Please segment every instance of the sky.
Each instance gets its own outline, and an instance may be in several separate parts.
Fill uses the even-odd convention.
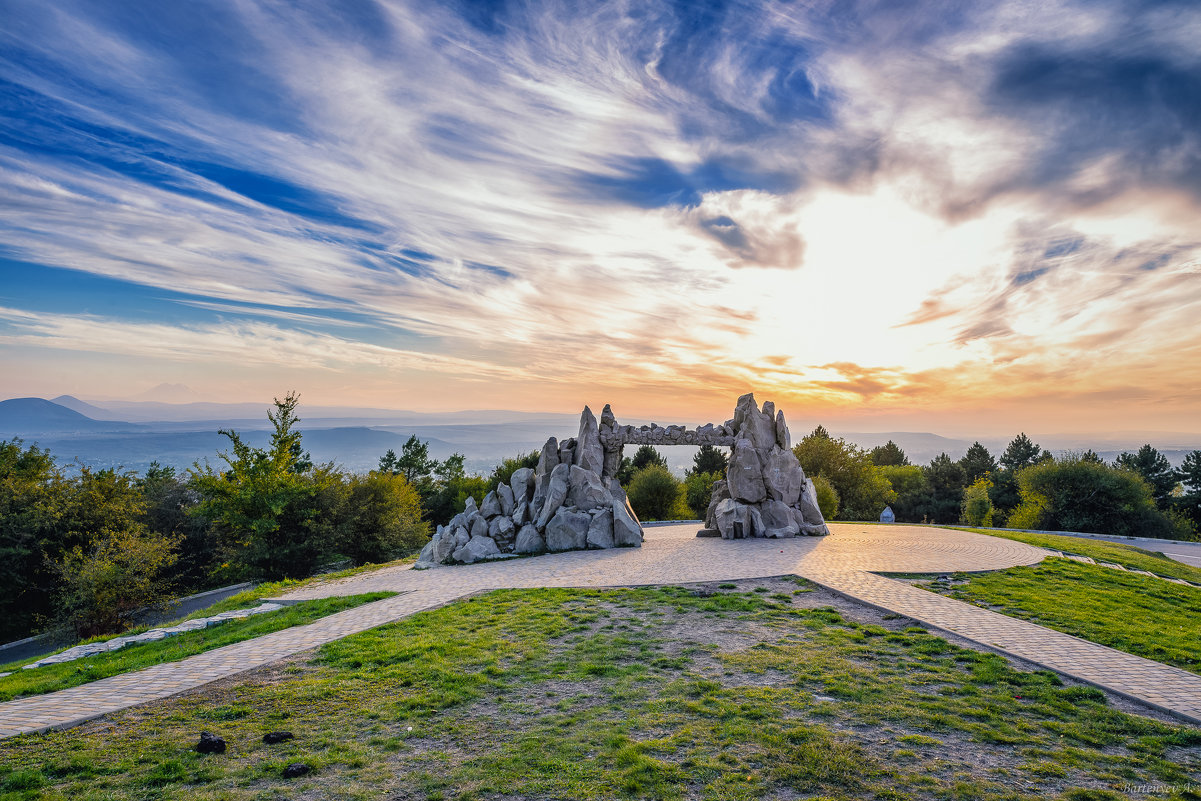
[[[570,411],[611,402],[619,417],[723,421],[743,391],[774,401],[794,419],[950,433],[1201,429],[1201,5],[1194,2],[659,2],[280,1],[0,0],[0,374],[0,395],[132,397],[162,383],[187,385],[197,400],[260,401],[297,389],[305,402],[419,410],[488,409]]]

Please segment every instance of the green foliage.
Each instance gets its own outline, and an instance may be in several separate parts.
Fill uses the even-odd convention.
[[[832,520],[836,518],[839,510],[840,500],[837,491],[831,482],[824,475],[816,475],[811,478],[820,511],[825,520]]]
[[[998,468],[998,464],[991,454],[979,441],[975,441],[969,448],[959,463],[965,474],[965,481],[970,485],[982,476],[995,472]]]
[[[289,428],[296,422],[293,413],[299,399],[293,392],[283,400],[275,399],[275,412],[268,415],[275,426],[269,449],[252,448],[233,430],[220,431],[230,440],[231,452],[218,453],[228,468],[219,472],[206,462],[203,468],[197,463],[191,471],[191,485],[201,498],[191,512],[211,520],[228,555],[233,574],[253,578],[293,578],[308,576],[329,552],[328,543],[313,535],[310,525],[317,521],[319,494],[333,479],[327,469],[315,482],[302,474],[295,446],[300,440],[300,433]]]
[[[723,478],[724,472],[702,472],[694,470],[685,477],[684,486],[685,501],[693,516],[700,520],[705,518],[712,495],[712,485]]]
[[[1178,477],[1181,483],[1181,493],[1175,501],[1176,509],[1187,519],[1191,521],[1196,530],[1201,530],[1201,450],[1195,450],[1186,455],[1178,472]]]
[[[993,508],[989,494],[992,484],[986,473],[978,478],[964,491],[962,505],[960,522],[973,526],[991,527],[993,523]]]
[[[145,520],[149,529],[163,537],[179,541],[178,558],[169,571],[172,583],[178,589],[184,591],[207,588],[211,583],[212,573],[220,563],[219,541],[208,520],[200,515],[188,513],[199,501],[198,495],[186,479],[177,475],[175,469],[153,462],[138,483],[145,505]]]
[[[509,484],[513,473],[518,469],[527,468],[533,469],[537,467],[540,455],[540,451],[535,451],[523,456],[506,458],[496,467],[488,478],[489,487],[494,488],[499,484]]]
[[[1050,458],[1049,452],[1041,449],[1039,445],[1035,443],[1023,432],[1016,436],[1009,444],[1000,459],[1001,466],[1015,473],[1023,468],[1031,466],[1042,460]]]
[[[429,524],[423,521],[420,496],[403,476],[374,471],[365,476],[350,476],[345,483],[347,495],[344,511],[338,522],[338,541],[341,553],[359,564],[383,562],[419,550],[429,539]]]
[[[684,489],[682,485],[663,464],[651,463],[635,472],[626,491],[630,502],[639,519],[646,521],[678,519],[690,517],[691,513],[684,499]]]
[[[1201,586],[1201,569],[1174,560],[1160,553],[1129,545],[1062,535],[1014,531],[988,530],[979,533],[1026,543],[1037,547],[1090,557],[1095,560],[1115,563],[1132,570],[1143,570],[1161,576],[1178,578]]]
[[[668,465],[666,458],[654,447],[650,445],[642,445],[637,450],[631,460],[632,465],[635,471],[641,470],[652,465],[658,465],[666,469]]]
[[[936,523],[953,523],[958,521],[961,509],[963,491],[966,484],[964,470],[959,463],[951,460],[945,452],[932,460],[930,464],[923,469],[929,494],[920,507],[926,520]]]
[[[693,473],[700,474],[712,473],[722,477],[728,465],[728,453],[709,444],[702,444],[694,456],[694,464]]]
[[[871,462],[877,466],[902,466],[909,465],[910,462],[903,450],[890,439],[885,445],[874,447],[870,452]]]
[[[1043,461],[1017,473],[1021,503],[1008,518],[1007,527],[1101,533],[1122,536],[1170,537],[1173,529],[1170,522],[1155,507],[1151,487],[1134,471],[1114,468],[1069,455],[1057,460]]]
[[[1115,467],[1133,471],[1140,475],[1151,488],[1153,497],[1158,507],[1164,509],[1168,506],[1173,491],[1177,487],[1178,479],[1176,471],[1172,468],[1167,458],[1149,444],[1145,444],[1134,454],[1126,452],[1118,456],[1114,463]]]
[[[878,468],[882,476],[887,479],[896,494],[896,499],[891,503],[897,522],[920,522],[922,518],[929,494],[929,488],[924,469],[914,465],[888,466]]]
[[[802,440],[792,449],[808,477],[824,476],[837,493],[841,509],[837,519],[856,520],[876,520],[884,507],[896,499],[896,494],[865,451],[841,438],[833,439],[821,426]]]

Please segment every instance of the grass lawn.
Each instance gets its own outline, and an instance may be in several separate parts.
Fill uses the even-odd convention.
[[[1155,578],[1057,558],[1049,558],[1036,565],[978,574],[958,574],[953,577],[966,583],[924,584],[926,588],[1012,616],[1021,618],[1107,646],[1201,674],[1201,590]]]
[[[1160,553],[1129,545],[1078,537],[997,530],[978,529],[963,527],[967,531],[1019,541],[1036,546],[1089,557],[1095,560],[1119,564],[1127,568],[1137,569],[1201,584],[1201,569],[1171,559]]]
[[[2,668],[13,671],[12,675],[0,678],[0,702],[23,696],[44,694],[162,663],[175,661],[220,647],[291,627],[306,624],[330,614],[395,595],[387,591],[302,602],[279,610],[239,620],[231,620],[214,626],[152,642],[130,644],[116,651],[27,670],[17,667],[18,663]],[[204,617],[229,609],[245,608],[257,604],[258,599],[278,590],[277,584],[240,594],[191,616]]]
[[[0,741],[0,798],[95,799],[519,799],[764,799],[1101,799],[1139,797],[1132,785],[1160,785],[1155,799],[1201,798],[1201,730],[1117,710],[1095,688],[1063,685],[1053,673],[1016,671],[1000,656],[962,649],[902,620],[848,603],[802,582],[780,579],[686,588],[498,591],[422,613],[176,699],[123,712],[72,730]],[[191,750],[203,729],[227,739],[228,753],[203,757]],[[268,747],[261,735],[280,728],[295,733],[295,741]],[[283,767],[299,761],[313,771],[298,779],[283,779]]]

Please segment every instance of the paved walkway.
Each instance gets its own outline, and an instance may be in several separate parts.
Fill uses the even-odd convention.
[[[399,566],[312,586],[280,596],[287,601],[388,590],[405,594],[335,614],[318,621],[167,664],[48,695],[0,704],[0,736],[68,726],[126,707],[161,699],[471,594],[501,588],[630,586],[800,575],[852,599],[894,612],[1201,723],[1201,676],[1139,658],[876,575],[873,571],[924,573],[991,570],[1040,562],[1049,552],[1022,543],[966,532],[915,526],[832,525],[832,535],[824,538],[728,541],[695,537],[696,524],[648,528],[644,548],[575,552],[460,567],[439,567],[422,572]]]

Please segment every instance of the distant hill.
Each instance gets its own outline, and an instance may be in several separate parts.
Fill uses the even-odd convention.
[[[0,402],[0,435],[28,437],[48,433],[63,433],[137,430],[138,427],[124,422],[95,420],[77,411],[41,398],[15,398]]]
[[[112,411],[86,402],[70,395],[61,395],[52,399],[51,402],[77,412],[94,420],[120,420]]]

